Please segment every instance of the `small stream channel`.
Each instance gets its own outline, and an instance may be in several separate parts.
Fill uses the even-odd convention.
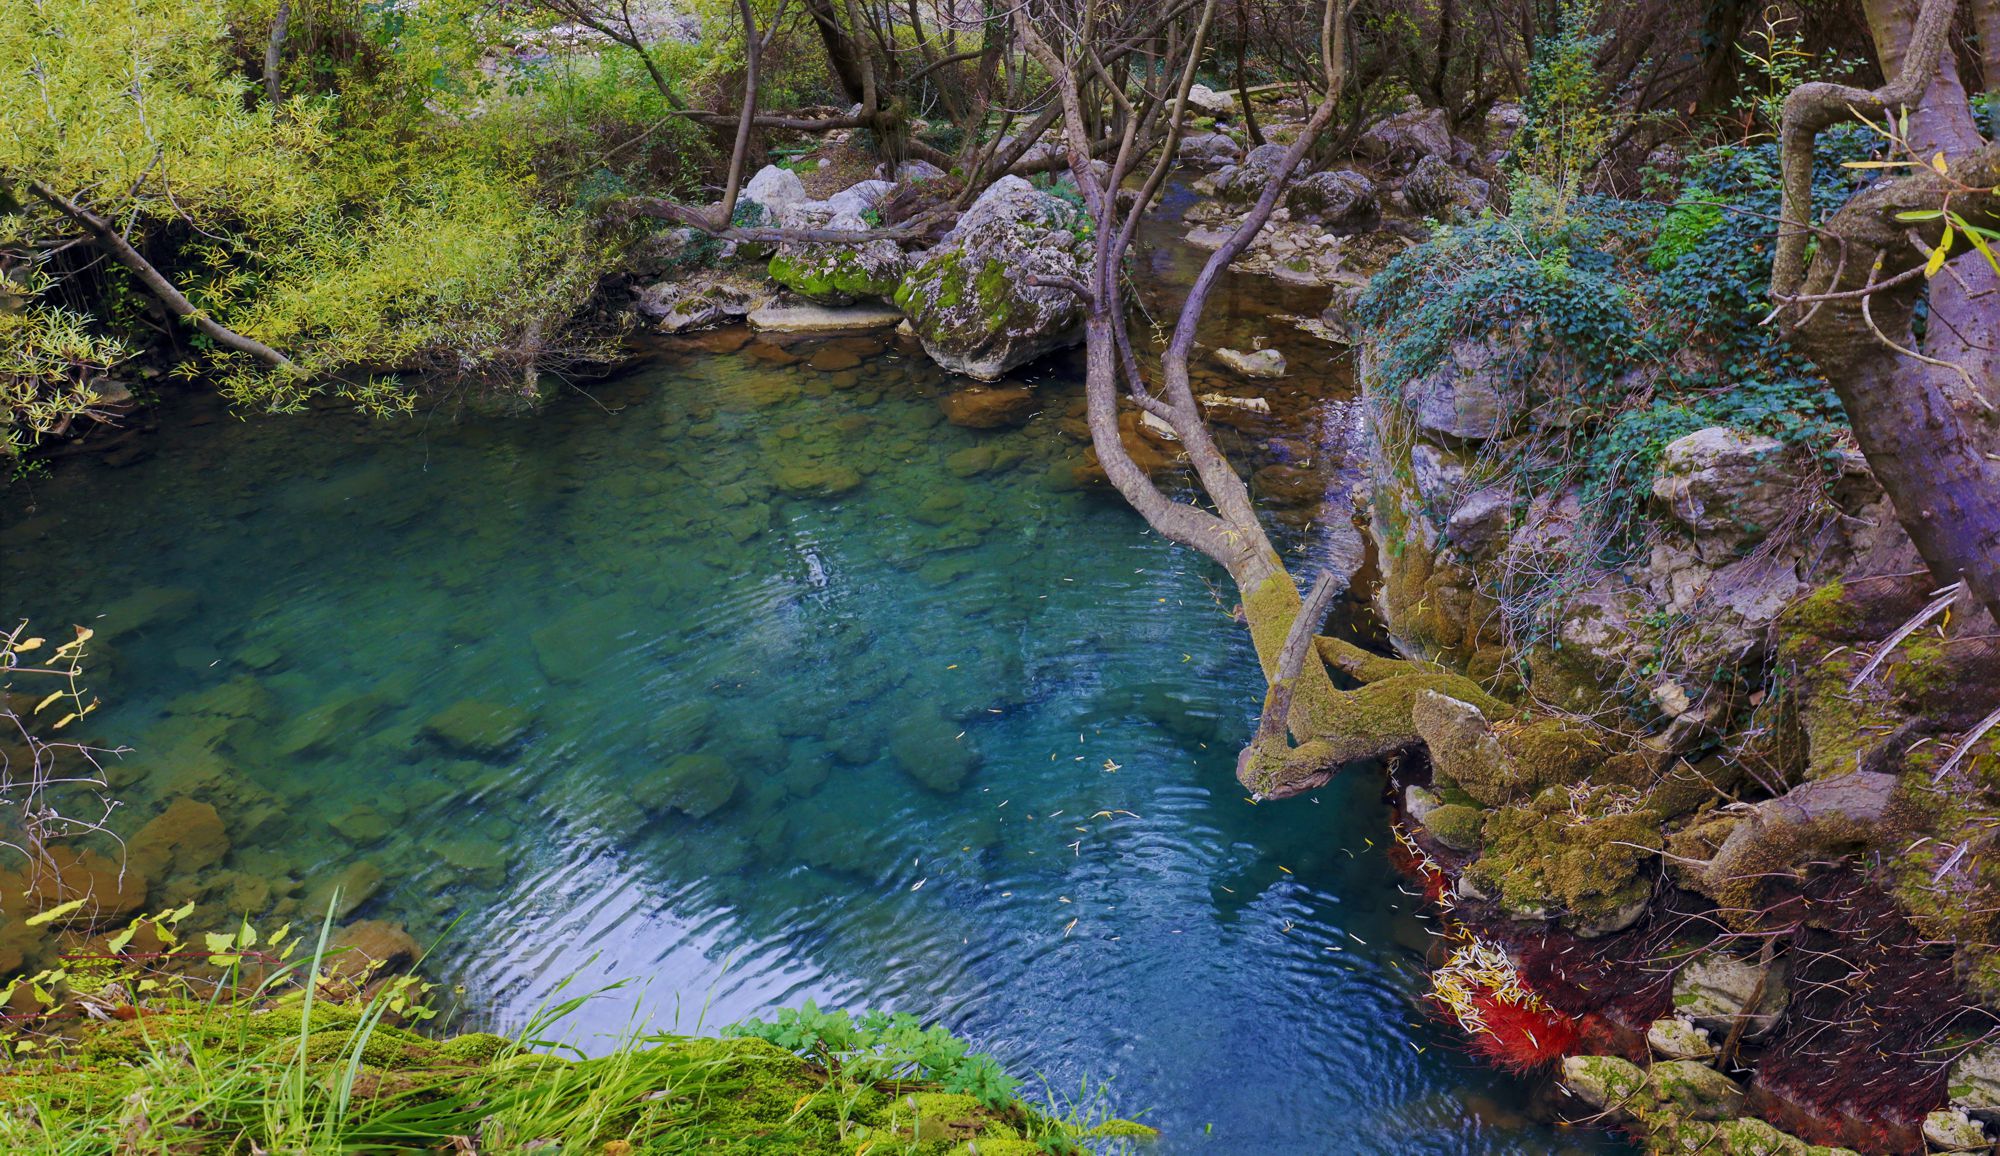
[[[466,987],[476,1022],[515,1026],[553,993],[630,980],[592,1003],[574,1026],[585,1049],[642,1022],[691,1032],[806,998],[935,1016],[1069,1096],[1088,1078],[1163,1131],[1162,1153],[1574,1153],[1623,1150],[1597,1135],[1531,1123],[1528,1084],[1479,1069],[1419,1007],[1428,930],[1388,863],[1380,780],[1355,773],[1306,798],[1256,807],[1230,775],[1259,699],[1255,662],[1218,572],[1154,537],[1111,495],[1078,486],[1080,388],[1070,363],[1039,367],[1042,412],[1020,429],[975,432],[944,423],[936,398],[953,384],[910,350],[853,342],[675,348],[532,416],[415,419],[376,426],[339,413],[241,420],[198,398],[175,403],[136,465],[66,462],[16,487],[0,518],[0,583],[8,612],[100,626],[97,735],[134,748],[113,770],[128,829],[182,794],[215,798],[233,823],[221,904],[299,911],[331,877],[373,887],[355,916],[393,919],[436,948],[428,969]],[[1233,435],[1265,455],[1298,455],[1300,415],[1346,389],[1327,349],[1299,351],[1272,429]],[[1219,305],[1239,326],[1262,325],[1282,302],[1236,286]],[[1164,277],[1185,257],[1155,256]]]

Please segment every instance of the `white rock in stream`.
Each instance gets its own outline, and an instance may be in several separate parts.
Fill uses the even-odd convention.
[[[847,307],[832,307],[795,303],[767,305],[750,313],[746,319],[752,328],[760,331],[784,333],[846,333],[867,332],[894,327],[903,319],[900,310],[884,305],[859,305]]]
[[[1263,379],[1274,379],[1282,377],[1286,371],[1287,364],[1283,354],[1274,349],[1263,349],[1246,352],[1228,348],[1222,348],[1215,351],[1216,359],[1235,372],[1248,377]]]

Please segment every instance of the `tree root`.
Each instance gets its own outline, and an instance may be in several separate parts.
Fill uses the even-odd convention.
[[[1323,785],[1344,764],[1385,757],[1416,745],[1421,740],[1412,718],[1416,703],[1423,692],[1432,691],[1475,705],[1490,717],[1512,716],[1514,708],[1490,695],[1471,680],[1428,662],[1380,657],[1339,639],[1320,637],[1312,640],[1317,654],[1329,666],[1363,683],[1353,690],[1331,690],[1303,700],[1300,710],[1289,710],[1289,693],[1280,701],[1280,689],[1292,680],[1278,678],[1267,698],[1267,713],[1275,700],[1290,716],[1294,730],[1304,729],[1304,740],[1294,747],[1262,726],[1258,738],[1239,755],[1237,774],[1242,785],[1262,798],[1285,798]]]
[[[1691,883],[1731,911],[1754,911],[1758,886],[1766,877],[1794,870],[1798,864],[1813,856],[1837,856],[1881,840],[1884,831],[1894,823],[1897,775],[1863,770],[1806,783],[1757,805],[1734,823],[1710,859],[1683,862]]]

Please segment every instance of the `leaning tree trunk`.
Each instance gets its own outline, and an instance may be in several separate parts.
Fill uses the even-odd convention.
[[[2000,373],[2000,278],[1986,259],[1970,251],[1927,273],[1926,260],[1942,239],[1943,222],[1899,220],[1908,213],[1935,211],[1945,204],[1973,224],[2000,226],[2000,150],[1979,135],[1948,44],[1955,0],[1870,0],[1868,14],[1888,85],[1872,92],[1826,83],[1803,84],[1786,102],[1782,142],[1785,177],[1783,220],[1774,262],[1773,294],[1792,311],[1793,340],[1818,364],[1840,396],[1859,445],[1921,556],[1941,585],[1961,583],[2000,622]],[[1858,113],[1871,116],[1909,109],[1906,145],[1924,165],[1916,175],[1885,181],[1855,196],[1822,225],[1811,224],[1812,141],[1819,130]],[[1921,340],[1915,335],[1916,306],[1927,297],[1928,311]],[[1816,233],[1819,243],[1808,267],[1807,240]]]

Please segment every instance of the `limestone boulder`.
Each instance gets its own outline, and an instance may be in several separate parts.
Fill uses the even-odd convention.
[[[1970,1051],[1955,1062],[1948,1075],[1949,1107],[1987,1124],[2000,1124],[2000,1046],[1989,1045]]]
[[[859,182],[829,197],[824,203],[833,215],[850,214],[858,216],[879,206],[894,189],[894,183],[887,180],[872,179]]]
[[[927,353],[945,369],[983,380],[994,381],[1012,369],[1082,339],[1083,306],[1076,294],[1059,284],[1035,284],[1037,276],[1080,281],[1086,274],[1091,253],[1087,218],[1074,203],[1039,190],[1021,178],[1007,175],[983,192],[936,248],[923,255],[893,295]]]
[[[1706,1030],[1695,1025],[1691,1020],[1678,1016],[1668,1016],[1655,1021],[1648,1029],[1647,1042],[1654,1055],[1668,1060],[1706,1060],[1716,1053]]]
[[[1922,1135],[1933,1150],[1941,1152],[1991,1152],[1993,1144],[1983,1125],[1958,1109],[1941,1109],[1927,1114],[1922,1124]]]
[[[653,321],[656,329],[668,333],[681,333],[732,324],[775,300],[775,289],[763,279],[734,270],[705,269],[645,287],[635,294],[635,310]]]
[[[796,173],[775,165],[767,165],[754,174],[741,190],[742,197],[761,206],[773,221],[782,220],[791,209],[810,200],[802,180]]]
[[[1431,370],[1410,379],[1404,386],[1404,400],[1421,431],[1465,441],[1485,441],[1510,433],[1529,408],[1529,384],[1516,374],[1525,353],[1514,343],[1482,338],[1468,338],[1455,341]]]
[[[1188,106],[1205,115],[1213,117],[1228,116],[1235,112],[1238,107],[1237,98],[1231,94],[1219,92],[1203,84],[1197,83],[1190,87],[1187,98]]]
[[[1250,150],[1238,164],[1224,166],[1204,182],[1216,199],[1230,206],[1246,207],[1259,198],[1270,178],[1282,168],[1288,146],[1268,144]],[[1297,176],[1304,171],[1305,162],[1301,160],[1293,175]]]
[[[1648,1081],[1647,1072],[1631,1062],[1615,1056],[1597,1055],[1572,1055],[1561,1060],[1561,1084],[1571,1094],[1595,1110],[1606,1113],[1607,1122],[1617,1122],[1630,1118],[1630,1108],[1636,1105],[1645,1092]]]
[[[1182,165],[1204,168],[1215,168],[1236,163],[1243,157],[1243,151],[1236,141],[1224,134],[1216,132],[1195,132],[1182,137],[1176,156]]]
[[[1385,117],[1371,125],[1358,141],[1358,152],[1396,172],[1408,172],[1428,156],[1450,161],[1455,154],[1455,142],[1450,129],[1449,119],[1443,109],[1417,108]]]
[[[1461,173],[1446,160],[1436,156],[1427,156],[1419,161],[1404,183],[1403,194],[1411,209],[1430,217],[1451,220],[1477,213],[1488,201],[1490,189],[1485,181]]]
[[[1714,1069],[1694,1061],[1665,1060],[1654,1063],[1648,1073],[1648,1088],[1656,1102],[1672,1111],[1675,1116],[1708,1121],[1728,1120],[1742,1115],[1747,1102],[1747,1096],[1742,1086]]]
[[[1696,554],[1706,563],[1717,565],[1729,562],[1764,538],[1784,520],[1805,481],[1781,441],[1724,427],[1710,427],[1679,438],[1665,448],[1653,484],[1653,495],[1665,511],[1692,536]]]
[[[1286,192],[1284,204],[1294,222],[1314,224],[1340,231],[1352,231],[1371,226],[1379,217],[1378,193],[1374,182],[1363,174],[1352,170],[1329,170],[1311,174],[1294,183]]]

